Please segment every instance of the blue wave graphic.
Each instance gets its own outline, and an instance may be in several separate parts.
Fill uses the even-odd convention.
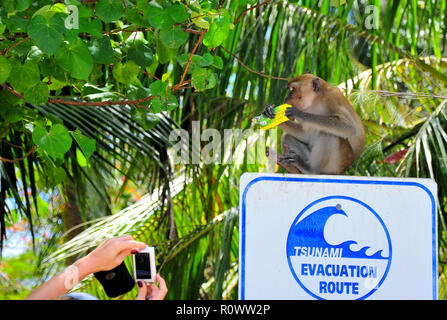
[[[332,245],[327,242],[324,237],[324,229],[328,219],[335,214],[347,215],[343,210],[339,209],[335,206],[330,206],[319,209],[303,219],[297,224],[292,227],[289,233],[289,237],[287,243],[287,253],[289,257],[295,255],[295,247],[317,247],[333,249],[341,249],[341,257],[352,258],[379,259],[389,259],[389,257],[383,257],[381,249],[371,255],[366,255],[366,250],[371,247],[366,246],[357,251],[350,250],[350,244],[357,244],[357,242],[353,240],[346,241],[337,245]]]

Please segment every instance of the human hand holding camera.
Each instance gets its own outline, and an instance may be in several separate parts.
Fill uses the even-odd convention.
[[[136,241],[130,236],[123,236],[112,238],[105,241],[85,257],[81,258],[61,272],[31,292],[26,299],[36,300],[49,299],[57,299],[66,294],[77,284],[90,274],[95,273],[95,277],[98,273],[106,273],[110,270],[115,269],[122,264],[125,258],[131,254],[142,252],[148,247],[147,244]],[[166,283],[158,274],[155,279],[159,284],[153,283],[146,284],[145,281],[138,281],[139,288],[136,300],[162,300],[167,293]],[[120,284],[130,282],[128,290],[132,289],[135,282],[129,274],[124,264],[123,266],[124,272],[127,276],[127,280],[119,279],[119,275],[124,273],[117,274],[113,272],[108,272],[111,276],[108,280]],[[119,294],[128,292],[119,287],[117,288],[112,288],[115,292],[118,288]]]
[[[121,264],[125,257],[129,256],[133,250],[140,250],[146,248],[147,244],[134,240],[131,236],[127,235],[125,236],[117,237],[106,240],[84,258],[83,259],[89,274],[94,272],[110,270]]]
[[[146,282],[142,281],[138,281],[138,292],[135,300],[163,300],[166,295],[168,291],[166,284],[163,278],[158,274],[156,276],[156,280],[158,283],[158,287],[156,283],[151,283],[147,284]]]
[[[110,270],[121,264],[123,262],[124,258],[131,254],[136,255],[143,255],[136,261],[140,261],[137,266],[134,258],[134,275],[138,285],[138,291],[136,300],[163,300],[168,291],[165,281],[158,273],[155,278],[155,260],[153,248],[148,248],[147,244],[136,241],[130,236],[124,236],[122,237],[113,238],[104,242],[87,256],[85,258],[92,266],[101,267],[101,269],[96,271],[105,271]],[[149,278],[151,279],[149,282],[138,280],[138,273],[135,271],[141,268],[140,272],[152,274]],[[144,259],[142,265],[140,259]],[[147,253],[151,251],[151,255]]]

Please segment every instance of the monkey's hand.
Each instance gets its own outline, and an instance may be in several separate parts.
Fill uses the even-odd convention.
[[[296,108],[294,107],[288,107],[285,111],[285,116],[291,120],[297,119],[301,119],[300,118],[302,112]]]
[[[262,115],[267,118],[273,119],[274,117],[275,119],[275,112],[274,110],[275,106],[273,105],[268,105],[261,114]]]

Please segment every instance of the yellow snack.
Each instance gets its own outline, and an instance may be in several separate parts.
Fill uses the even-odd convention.
[[[275,114],[275,118],[271,119],[263,116],[263,115],[258,116],[252,119],[252,123],[259,125],[261,129],[266,130],[267,130],[280,124],[286,121],[291,120],[285,116],[285,110],[292,105],[287,104],[283,104],[274,108]]]

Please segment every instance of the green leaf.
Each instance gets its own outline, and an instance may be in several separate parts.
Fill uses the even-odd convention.
[[[41,105],[47,103],[49,96],[49,86],[42,82],[38,82],[37,84],[27,89],[24,93],[24,98],[29,102],[35,105]]]
[[[2,0],[1,5],[1,6],[6,13],[11,13],[15,11],[16,10],[15,1],[16,0]]]
[[[135,100],[142,99],[148,97],[152,95],[151,91],[147,88],[139,86],[130,85],[126,93],[127,98],[131,100]],[[141,103],[140,104],[144,106],[148,106],[150,103],[150,101],[146,101]]]
[[[88,161],[91,156],[96,149],[96,140],[89,138],[85,136],[77,129],[77,130],[72,132],[72,135],[81,150],[83,154],[87,160]]]
[[[90,34],[95,37],[100,38],[103,36],[102,31],[103,26],[102,25],[101,21],[97,19],[92,19],[90,22],[88,18],[80,18],[79,21],[79,32],[82,33],[86,33]]]
[[[122,0],[100,0],[100,1],[96,3],[95,10],[98,17],[106,23],[110,23],[110,22],[118,20],[123,14],[124,12],[124,8]]]
[[[24,65],[17,64],[13,65],[13,67],[8,78],[9,82],[15,90],[22,93],[31,87],[37,84],[40,80],[40,72],[37,64],[31,61],[26,61]]]
[[[157,113],[163,111],[170,111],[178,107],[178,102],[177,98],[173,95],[168,88],[168,82],[164,82],[157,80],[150,85],[150,91],[154,98],[150,102],[150,108],[153,113]]]
[[[51,82],[48,86],[50,90],[58,90],[68,85],[68,83],[60,81],[57,78],[53,77],[52,79],[51,77]],[[43,80],[43,82],[47,82],[49,81],[49,77],[45,77]]]
[[[2,102],[4,103],[0,103],[0,115],[6,123],[14,123],[23,120],[24,115],[24,111],[23,107],[19,106],[13,106],[8,103]]]
[[[129,84],[136,80],[139,72],[139,67],[132,61],[127,61],[127,62],[123,64],[120,62],[115,64],[113,69],[112,72],[115,79],[120,82],[128,85]]]
[[[41,218],[45,218],[49,217],[47,215],[49,211],[49,204],[39,196],[36,197],[37,201],[37,204],[39,216]]]
[[[156,95],[161,95],[166,96],[166,89],[168,85],[168,83],[166,82],[162,82],[161,80],[157,80],[152,83],[151,82],[150,89],[151,94]]]
[[[212,65],[214,61],[214,56],[209,53],[205,53],[202,57],[200,65],[202,67],[204,67]]]
[[[44,171],[46,174],[44,178],[45,182],[45,187],[50,188],[52,188],[63,182],[66,178],[66,174],[65,170],[61,167],[57,167],[52,163],[53,164],[49,165],[48,164],[44,166]]]
[[[151,49],[146,45],[142,43],[138,43],[135,47],[131,47],[128,52],[128,59],[133,61],[138,65],[142,67],[147,67],[151,65],[153,61],[153,53]]]
[[[31,20],[28,26],[28,34],[31,38],[41,50],[47,54],[52,54],[56,52],[59,48],[62,43],[63,39],[63,34],[65,31],[64,21],[62,15],[56,14],[47,21],[44,16],[40,15],[35,15]]]
[[[83,167],[87,167],[88,166],[88,162],[87,160],[80,149],[76,149],[76,158],[79,165],[79,166]]]
[[[137,25],[133,25],[126,29],[130,32],[123,32],[122,34],[124,41],[125,45],[131,47],[140,43],[147,44],[148,44],[148,42],[145,38],[145,36],[143,32],[139,32],[135,30],[137,30]]]
[[[52,80],[55,79],[65,83],[69,81],[69,75],[59,64],[55,63],[54,58],[49,59],[51,58],[44,57],[40,62],[39,64],[42,75],[47,76],[51,75],[52,76]]]
[[[154,113],[158,113],[164,111],[170,111],[176,109],[178,106],[178,102],[177,98],[173,95],[172,94],[168,94],[167,99],[162,97],[163,96],[156,96],[151,100],[150,110]]]
[[[158,29],[163,29],[172,26],[175,22],[169,15],[167,12],[160,8],[150,5],[148,5],[143,9],[144,15],[150,25]]]
[[[61,14],[66,14],[68,13],[67,9],[65,5],[61,3],[58,3],[50,5],[46,5],[37,10],[32,16],[33,19],[36,15],[40,15],[44,17],[48,21],[55,15],[58,13]]]
[[[8,59],[2,55],[0,55],[0,83],[4,83],[9,76],[12,68],[12,65]]]
[[[14,209],[15,210],[10,210],[9,215],[6,216],[6,219],[5,224],[7,228],[20,221],[21,216],[18,210]]]
[[[167,8],[166,11],[171,18],[177,23],[180,23],[186,21],[189,17],[189,16],[185,9],[184,5],[180,4],[175,4],[170,7]]]
[[[195,88],[197,91],[201,91],[212,88],[216,85],[217,81],[214,73],[213,73],[208,69],[202,68],[200,68],[195,70],[192,74],[192,78],[191,83]]]
[[[191,60],[187,73],[191,73],[197,68],[201,66],[202,61],[202,57],[199,56],[194,54]],[[189,59],[190,55],[189,53],[184,53],[184,54],[177,56],[177,61],[181,66],[184,69],[186,66]]]
[[[70,43],[76,43],[79,33],[79,29],[72,28],[65,34],[64,39]]]
[[[160,64],[164,64],[168,62],[176,57],[178,52],[178,49],[174,49],[170,48],[163,44],[163,42],[157,38],[155,41],[156,45],[156,52],[158,56],[158,61]]]
[[[231,26],[232,25],[230,21],[227,17],[218,17],[214,19],[209,30],[205,34],[203,38],[203,44],[209,48],[214,48],[222,44],[224,40],[228,37]]]
[[[62,158],[66,152],[70,149],[72,143],[72,139],[69,134],[67,130],[64,126],[60,124],[56,124],[52,126],[49,133],[43,125],[39,124],[34,127],[32,136],[33,142],[49,154],[53,159]]]
[[[110,64],[114,63],[116,59],[114,54],[114,50],[112,49],[111,42],[109,36],[104,35],[102,38],[92,40],[89,49],[93,59],[94,63],[101,64]]]
[[[219,56],[214,56],[214,60],[212,65],[218,69],[222,70],[223,68],[223,61],[221,57]]]
[[[131,23],[141,26],[149,26],[148,22],[144,19],[144,16],[140,14],[140,10],[136,8],[126,8],[125,15],[128,21]]]
[[[195,55],[193,55],[191,62],[189,66],[188,73],[189,73],[193,72],[196,68],[209,66],[213,65],[217,68],[222,69],[223,67],[223,62],[221,58],[217,56],[214,56],[209,53],[205,53],[203,56]],[[185,68],[189,59],[190,55],[189,53],[186,53],[181,55],[177,56],[177,62],[183,67],[181,68]]]
[[[23,32],[27,32],[27,27],[30,21],[30,19],[26,19],[22,17],[17,14],[16,14],[5,20],[4,20],[6,27],[10,33]]]
[[[91,55],[89,50],[85,44],[82,39],[78,38],[76,43],[72,44],[64,44],[55,54],[55,59],[58,64],[65,70],[69,72],[73,78],[84,80],[88,81],[88,77],[93,67],[93,59]]]
[[[28,9],[31,4],[31,0],[17,0],[16,5],[16,10],[19,11],[23,11],[27,9]]]
[[[209,29],[209,22],[204,19],[203,14],[204,13],[194,12],[195,11],[191,12],[191,18],[193,22],[197,27],[205,29]]]
[[[79,13],[79,17],[82,18],[88,18],[94,16],[94,14],[93,10],[88,7],[87,7],[84,5],[79,5],[78,7]],[[66,4],[69,4],[67,3],[69,2],[65,1]],[[72,5],[76,5],[78,4],[74,4]],[[81,2],[80,0],[79,2]]]
[[[160,118],[153,113],[149,111],[141,109],[142,108],[132,108],[131,111],[131,116],[133,120],[139,124],[146,130],[150,130],[154,128],[159,122]]]
[[[31,4],[31,0],[2,0],[0,3],[2,8],[4,8],[6,12],[11,13],[15,11],[23,11],[27,9]]]
[[[161,40],[167,47],[175,49],[179,48],[181,45],[185,43],[188,38],[188,34],[183,31],[178,25],[177,27],[169,28],[161,30],[160,34],[160,38]]]

